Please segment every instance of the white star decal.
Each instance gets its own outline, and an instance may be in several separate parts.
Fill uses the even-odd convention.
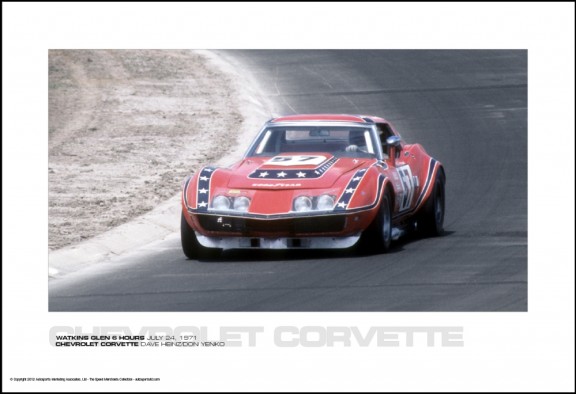
[[[345,192],[348,193],[353,193],[355,189],[353,188],[349,188],[348,190],[347,188]]]
[[[204,189],[200,189],[199,192],[201,194],[205,194],[209,191],[207,189],[203,188]]]
[[[353,177],[352,181],[358,181],[363,177],[358,176],[354,178]]]
[[[281,177],[282,178],[286,176],[288,174],[283,171],[279,173],[278,172],[277,177]]]
[[[208,181],[209,179],[209,178],[205,176],[201,176],[200,179],[202,181]]]
[[[343,202],[339,203],[338,202],[337,206],[342,208],[346,208],[346,206],[347,204]]]
[[[212,172],[214,170],[207,168],[205,168],[204,171],[208,172]]]
[[[260,173],[259,177],[265,177],[269,175],[269,173],[267,172],[263,172],[261,173]]]
[[[202,207],[206,207],[208,204],[205,202],[202,202],[198,203],[198,206],[204,208]]]
[[[296,174],[299,178],[306,177],[306,173],[300,172],[296,173]]]

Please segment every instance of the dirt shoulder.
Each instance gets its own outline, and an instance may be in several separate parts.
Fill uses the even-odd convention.
[[[91,238],[151,210],[161,202],[177,194],[184,178],[202,164],[213,162],[230,151],[236,143],[237,134],[244,121],[239,108],[238,96],[230,77],[212,66],[204,56],[189,50],[50,50],[49,58],[49,250],[55,250]]]

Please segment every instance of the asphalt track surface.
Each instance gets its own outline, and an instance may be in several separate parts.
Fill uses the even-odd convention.
[[[475,51],[222,51],[222,56],[253,75],[267,98],[275,103],[278,114],[305,113],[360,113],[384,116],[395,125],[406,141],[421,143],[429,153],[444,164],[447,174],[445,236],[425,239],[412,238],[399,241],[389,254],[363,256],[347,251],[246,252],[229,251],[216,261],[188,261],[181,252],[179,236],[175,235],[108,262],[49,281],[49,311],[527,311],[527,51]]]

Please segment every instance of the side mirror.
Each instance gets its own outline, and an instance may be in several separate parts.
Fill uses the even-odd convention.
[[[400,146],[401,138],[397,136],[391,136],[386,139],[386,144],[389,146],[397,147]]]
[[[392,160],[394,164],[397,157],[398,158],[400,154],[401,148],[401,138],[397,136],[391,136],[386,139],[386,143],[389,148],[389,155]]]

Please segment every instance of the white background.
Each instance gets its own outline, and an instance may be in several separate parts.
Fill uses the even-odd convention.
[[[171,391],[251,391],[271,390],[354,391],[455,390],[574,391],[574,3],[387,4],[383,3],[327,4],[121,4],[2,3],[3,69],[2,190],[3,348],[2,391],[106,391],[110,390]],[[525,313],[47,313],[47,194],[48,48],[186,48],[203,49],[234,48],[499,49],[529,49],[529,311]],[[48,330],[55,325],[78,326],[89,332],[93,326],[129,326],[137,330],[146,325],[183,326],[207,326],[215,330],[224,325],[266,326],[266,333],[255,347],[212,349],[153,349],[57,348],[49,346]],[[289,349],[274,347],[271,335],[276,325],[357,326],[365,330],[372,326],[464,326],[464,348],[400,347]],[[18,377],[68,377],[103,377],[140,376],[161,377],[161,383],[61,383],[15,383],[8,379]]]

